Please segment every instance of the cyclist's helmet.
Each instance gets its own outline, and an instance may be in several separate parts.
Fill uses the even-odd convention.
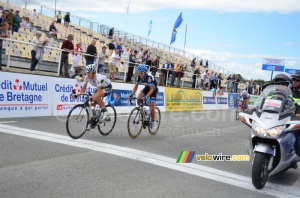
[[[249,94],[248,93],[246,90],[243,90],[241,93],[242,96],[245,97]]]
[[[140,64],[139,66],[138,64],[137,71],[139,73],[146,72],[147,70],[147,66],[144,64]]]
[[[95,64],[91,64],[87,65],[85,69],[85,73],[91,73],[95,74],[96,72],[97,67],[96,66]]]
[[[290,88],[291,88],[292,84],[292,80],[290,76],[285,74],[277,74],[274,79],[274,84],[277,84],[286,86]]]
[[[291,75],[291,77],[294,81],[295,78],[295,80],[299,80],[300,82],[300,72],[295,72],[295,73]]]

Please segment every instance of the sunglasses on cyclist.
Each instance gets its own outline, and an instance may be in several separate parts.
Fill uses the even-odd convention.
[[[137,74],[140,75],[144,74],[144,72],[143,72],[139,73]]]
[[[296,79],[293,79],[293,81],[300,82],[300,80]]]
[[[94,76],[94,73],[86,73],[86,75],[90,77]]]

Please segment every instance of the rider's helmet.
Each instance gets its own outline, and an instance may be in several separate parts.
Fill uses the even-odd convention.
[[[292,80],[299,80],[300,82],[300,72],[295,72],[295,73],[291,75]]]
[[[144,64],[140,64],[139,66],[138,64],[137,71],[139,73],[146,72],[147,70],[147,66]]]
[[[274,84],[277,84],[286,86],[290,88],[291,88],[292,84],[292,79],[289,75],[283,74],[277,74],[274,78]]]
[[[88,65],[87,65],[85,69],[85,73],[90,73],[95,74],[97,69],[96,65],[94,64],[90,64]]]
[[[242,96],[245,97],[249,94],[248,93],[246,90],[243,90],[241,93]]]

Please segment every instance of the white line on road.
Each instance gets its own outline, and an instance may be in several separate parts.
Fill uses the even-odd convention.
[[[118,156],[140,161],[190,174],[215,181],[250,190],[265,194],[271,195],[279,197],[300,197],[300,189],[296,187],[290,186],[292,187],[273,184],[268,182],[263,190],[257,190],[252,186],[251,178],[236,174],[212,168],[196,164],[185,164],[183,163],[177,164],[175,159],[159,155],[152,153],[129,148],[82,139],[74,140],[67,136],[60,135],[34,130],[5,125],[0,124],[0,132],[32,138],[66,145],[88,149]]]
[[[192,113],[196,113],[194,114],[202,113],[215,112],[210,110],[209,111],[205,111],[191,112]]]
[[[0,122],[0,124],[12,123],[16,123],[18,121],[4,121]]]

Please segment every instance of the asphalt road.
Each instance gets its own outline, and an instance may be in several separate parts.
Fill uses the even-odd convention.
[[[233,111],[226,110],[220,111],[173,113],[162,113],[162,122],[158,133],[152,137],[147,130],[143,130],[140,136],[134,140],[129,137],[127,130],[127,115],[119,115],[114,131],[107,136],[103,136],[96,130],[88,132],[79,140],[74,140],[68,137],[65,127],[66,117],[51,117],[0,119],[0,197],[86,197],[229,197],[300,197],[300,170],[291,169],[284,173],[270,178],[265,188],[257,191],[251,184],[251,161],[236,162],[228,161],[198,161],[194,158],[192,163],[175,163],[181,151],[196,151],[196,154],[225,155],[247,155],[249,128],[235,119]]]

